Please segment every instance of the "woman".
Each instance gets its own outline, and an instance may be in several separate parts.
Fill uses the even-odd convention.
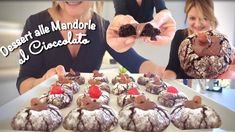
[[[119,37],[117,33],[120,27],[121,26],[126,24],[139,23],[146,23],[146,22],[150,23],[156,28],[160,29],[161,33],[159,33],[161,34],[156,36],[156,41],[151,40],[150,37],[140,37],[144,42],[156,45],[170,44],[171,41],[175,33],[176,29],[176,23],[171,14],[169,10],[166,8],[164,0],[113,0],[116,13],[114,14],[116,15],[110,25],[107,31],[107,36],[106,36],[108,44],[116,51],[119,52],[124,52],[131,48],[134,44],[135,40],[139,38],[139,37],[132,36],[123,38]],[[156,14],[153,18],[153,12],[155,6]]]
[[[33,37],[36,39],[46,44],[51,43],[55,41],[68,39],[68,32],[72,32],[72,39],[76,39],[78,37],[74,34],[87,34],[86,39],[90,40],[90,44],[69,44],[52,48],[51,49],[42,51],[39,55],[32,55],[29,50],[29,46],[33,40],[26,43],[21,46],[21,49],[25,51],[25,53],[30,55],[30,59],[26,63],[21,65],[19,75],[17,81],[17,88],[21,94],[32,88],[36,85],[47,79],[53,75],[57,74],[62,75],[71,68],[78,71],[83,72],[91,72],[96,69],[100,68],[105,51],[108,51],[111,55],[117,61],[131,72],[136,72],[134,73],[143,72],[154,71],[155,65],[149,61],[144,58],[140,56],[132,49],[130,49],[124,53],[117,53],[111,48],[107,45],[104,33],[108,26],[109,22],[105,20],[96,13],[95,13],[93,9],[95,2],[91,1],[58,1],[53,7],[31,16],[27,19],[22,36],[29,31],[34,32],[38,27],[38,25],[43,25],[51,28],[51,23],[55,22],[63,23],[74,22],[77,20],[80,22],[89,22],[89,20],[96,25],[95,30],[81,29],[61,30],[57,30],[43,35],[39,37]],[[152,69],[147,65],[151,65],[154,67]],[[96,9],[100,7],[100,3],[96,8]]]
[[[181,78],[189,79],[193,77],[188,76],[180,66],[180,62],[178,57],[178,53],[179,47],[182,41],[188,36],[192,34],[210,30],[216,29],[218,22],[214,14],[214,8],[213,1],[211,0],[186,0],[186,2],[184,10],[186,14],[186,19],[188,24],[188,28],[179,30],[177,30],[172,42],[171,46],[170,55],[169,61],[163,76],[163,78],[170,79]],[[220,77],[230,78],[230,77],[234,76],[231,72],[227,72],[227,73],[221,75]]]

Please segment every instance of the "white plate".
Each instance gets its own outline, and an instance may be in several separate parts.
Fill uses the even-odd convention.
[[[30,99],[36,97],[40,97],[44,92],[48,91],[50,86],[57,80],[57,76],[53,76],[53,77],[42,83],[26,93],[18,97],[6,104],[1,107],[0,108],[0,130],[5,131],[11,131],[12,129],[10,125],[12,119],[19,110],[29,105]],[[220,128],[214,129],[205,130],[203,129],[203,131],[227,131],[235,130],[235,126],[232,122],[234,121],[235,117],[235,112],[232,111],[228,109],[208,98],[202,95],[201,94],[203,104],[209,105],[211,107],[215,109],[220,116],[222,120],[222,125]],[[87,80],[91,78],[93,74],[87,73],[82,73],[80,74],[86,78],[86,84],[82,85],[81,86],[79,93],[75,94],[74,97],[72,104],[68,107],[61,110],[61,111],[64,118],[72,109],[76,108],[76,100],[79,94],[84,92],[83,91],[87,88]],[[176,80],[172,80],[174,81],[166,81],[168,85],[172,85],[179,89],[181,91],[185,93],[190,99],[195,95],[200,95],[196,91],[183,85],[178,81]],[[117,105],[117,100],[116,102],[117,97],[116,95],[110,94],[110,104],[108,104],[118,112],[121,108]],[[145,92],[145,91],[144,87],[140,86],[140,90],[146,94],[152,101],[157,102],[157,95],[152,94]],[[165,131],[170,132],[180,131],[181,130],[177,128],[171,123],[165,130]],[[114,74],[115,73],[106,73],[104,74],[108,76],[110,83],[111,79],[115,77],[118,73]],[[118,132],[123,131],[119,125],[118,127],[113,130],[114,132]],[[139,74],[134,74],[130,75],[132,76],[137,80],[138,77],[143,75]],[[66,131],[61,125],[56,131]],[[186,131],[202,131],[202,130],[183,130]],[[110,84],[111,88],[114,85]]]

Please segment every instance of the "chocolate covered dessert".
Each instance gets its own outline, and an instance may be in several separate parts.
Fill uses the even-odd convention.
[[[91,85],[89,88],[88,92],[83,93],[85,94],[80,94],[77,100],[77,103],[80,107],[81,101],[82,99],[88,97],[90,97],[91,100],[94,101],[98,102],[102,104],[108,105],[109,104],[110,96],[109,98],[109,93],[105,91],[100,89],[99,86],[95,85]]]
[[[123,107],[129,104],[134,102],[135,98],[136,97],[140,95],[144,95],[142,93],[141,94],[137,88],[130,88],[126,93],[120,94],[117,98],[117,102],[120,107]]]
[[[11,127],[15,130],[34,131],[52,131],[59,127],[62,121],[62,116],[58,108],[52,105],[44,103],[41,103],[38,99],[34,98],[31,101],[31,107],[27,107],[19,111],[13,118],[11,123]]]
[[[125,76],[126,75],[122,75],[121,75],[119,80],[118,78],[118,82],[114,85],[112,89],[112,93],[116,95],[119,95],[123,93],[127,92],[127,90],[134,87],[137,88],[137,84],[136,86],[135,82],[132,82],[132,79]]]
[[[68,114],[64,119],[63,123],[63,127],[67,130],[70,130],[82,132],[104,132],[109,131],[116,127],[118,123],[118,119],[117,114],[112,108],[106,105],[102,105],[98,102],[95,102],[93,101],[88,97],[81,99],[81,106],[72,110]]]
[[[141,76],[137,79],[137,83],[141,85],[146,85],[149,81],[154,80],[155,77],[159,77],[157,75],[149,72],[150,73],[146,73],[142,76]]]
[[[146,91],[153,94],[158,94],[156,95],[161,94],[159,93],[163,91],[166,90],[167,86],[163,81],[163,80],[158,77],[155,77],[154,79],[150,81],[145,85],[146,89]]]
[[[100,72],[96,70],[93,71],[93,77],[89,80],[96,80],[100,82],[104,82],[108,84],[109,82],[108,78],[102,73],[98,73]]]
[[[46,93],[45,93],[39,98],[40,102],[45,103],[51,104],[56,106],[61,109],[61,108],[65,108],[66,107],[70,104],[71,104],[71,103],[73,99],[73,95],[72,91],[68,90],[63,88],[62,86],[58,85],[54,84],[56,85],[51,86],[50,91]]]
[[[195,78],[215,78],[219,76],[221,74],[228,70],[230,63],[231,65],[233,55],[232,48],[227,39],[224,35],[215,30],[211,30],[209,31],[192,35],[186,38],[181,44],[179,48],[178,54],[180,62],[180,64],[182,68],[188,76]]]
[[[84,84],[85,82],[85,78],[79,74],[81,73],[77,71],[75,71],[72,69],[69,70],[71,71],[67,74],[65,76],[66,79],[75,81],[76,82],[80,85]]]
[[[112,84],[114,85],[121,80],[121,79],[126,78],[132,82],[135,82],[135,79],[129,75],[125,73],[119,73],[119,75],[118,75],[112,79]]]
[[[167,90],[161,92],[158,97],[158,102],[162,105],[168,107],[172,107],[177,104],[180,103],[181,103],[188,100],[188,99],[185,94],[179,91],[174,87],[173,86],[169,86],[168,88],[167,86]]]
[[[63,76],[59,76],[58,78],[58,82],[57,80],[56,85],[60,86],[64,89],[71,90],[73,94],[75,94],[79,91],[80,87],[78,83],[76,81],[67,79],[67,78]]]
[[[162,131],[166,129],[170,123],[170,119],[168,114],[166,110],[163,107],[159,106],[153,102],[148,100],[143,96],[137,96],[135,99],[134,103],[132,103],[123,107],[119,113],[119,123],[122,129],[127,130],[141,132],[157,132]]]
[[[171,122],[177,127],[184,130],[185,129],[204,129],[217,128],[221,126],[221,121],[220,117],[216,112],[215,110],[206,105],[201,104],[201,97],[199,96],[195,96],[192,101],[186,101],[182,103],[177,105],[172,109],[171,114]]]
[[[109,93],[111,92],[111,88],[110,88],[109,84],[105,83],[107,82],[102,82],[98,80],[91,79],[88,81],[89,87],[93,85],[97,85],[100,89],[105,91]]]

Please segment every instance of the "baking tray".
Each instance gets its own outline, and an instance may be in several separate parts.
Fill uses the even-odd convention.
[[[20,96],[19,96],[8,103],[0,107],[0,131],[12,131],[12,129],[10,125],[12,119],[19,110],[24,108],[25,107],[30,105],[30,99],[36,97],[40,97],[43,93],[48,91],[50,86],[57,80],[57,76],[54,76],[40,84],[24,94]],[[217,111],[217,112],[220,116],[222,121],[222,124],[220,128],[212,129],[203,129],[183,130],[186,131],[235,131],[235,126],[233,122],[235,118],[235,112],[232,111],[227,108],[204,96],[192,89],[184,85],[178,80],[163,80],[168,84],[166,85],[170,85],[174,86],[184,93],[190,98],[188,99],[192,99],[193,96],[198,95],[202,97],[202,103],[208,105]],[[76,94],[75,94],[72,102],[70,106],[61,110],[61,112],[64,118],[72,109],[73,109],[77,107],[76,102],[76,100],[79,94],[84,92],[85,89],[87,89],[87,80],[91,78],[93,74],[89,73],[81,73],[81,75],[85,77],[86,81],[86,83],[80,87],[80,91]],[[122,108],[117,105],[117,96],[112,94],[110,94],[110,101],[109,106],[110,106],[118,112],[118,111]],[[142,92],[153,101],[157,103],[157,95],[151,94],[147,92],[145,92],[145,88],[143,86],[139,86],[141,92]],[[165,131],[168,132],[182,131],[174,126],[171,122],[170,124]],[[115,77],[118,73],[114,74],[106,73],[105,74],[109,79],[111,83],[111,79]],[[115,132],[118,132],[123,131],[119,125],[114,129],[111,131]],[[135,78],[136,81],[139,76],[142,76],[142,74],[131,74],[131,76]],[[55,131],[59,132],[60,131],[66,131],[62,126],[61,124],[60,127],[55,130]],[[110,84],[111,88],[114,85]],[[169,107],[168,110],[170,110]]]

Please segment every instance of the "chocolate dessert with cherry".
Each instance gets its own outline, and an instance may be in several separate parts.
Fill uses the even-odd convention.
[[[141,95],[136,97],[134,103],[129,104],[122,108],[120,112],[119,113],[119,125],[120,125],[122,129],[127,130],[141,132],[157,132],[162,131],[166,129],[170,123],[170,119],[167,110],[153,102],[147,99],[146,98],[146,97]]]
[[[136,97],[140,95],[143,95],[143,93],[140,93],[138,89],[133,87],[134,88],[127,89],[129,90],[125,93],[121,94],[117,97],[117,102],[120,107],[123,107],[129,104],[134,102],[135,98]]]
[[[77,131],[82,132],[104,132],[109,131],[113,129],[117,126],[118,122],[118,120],[117,113],[110,107],[109,106],[100,104],[100,103],[93,100],[89,97],[88,96],[84,98],[83,98],[80,103],[78,108],[76,108],[70,111],[64,119],[63,123],[63,127],[67,130]]]
[[[172,86],[168,86],[166,90],[161,92],[158,97],[158,102],[162,105],[168,107],[172,107],[177,104],[180,103],[181,103],[188,100],[188,99],[185,94],[179,91],[174,87]]]
[[[81,94],[78,96],[77,103],[80,107],[81,101],[82,99],[88,97],[90,97],[91,100],[97,102],[101,103],[102,104],[108,105],[109,104],[110,96],[109,98],[109,93],[105,91],[100,89],[99,86],[95,85],[91,85],[88,89],[88,92],[83,93],[85,94]]]
[[[71,104],[71,103],[73,99],[73,94],[71,90],[64,89],[62,86],[55,84],[53,85],[52,85],[49,92],[43,94],[39,99],[42,103],[46,103],[54,105],[61,109],[66,107]]]

